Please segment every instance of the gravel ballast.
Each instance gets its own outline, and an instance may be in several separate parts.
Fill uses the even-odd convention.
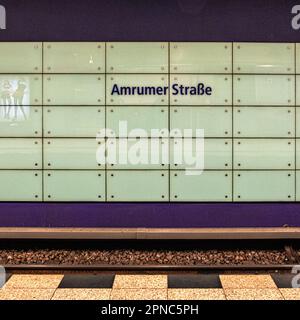
[[[0,265],[6,265],[29,264],[38,264],[81,265],[91,265],[95,264],[112,265],[244,265],[269,265],[267,264],[278,265],[287,264],[289,260],[284,250],[192,250],[162,250],[156,249],[152,250],[130,249],[115,249],[109,250],[92,248],[83,250],[65,249],[0,249]]]

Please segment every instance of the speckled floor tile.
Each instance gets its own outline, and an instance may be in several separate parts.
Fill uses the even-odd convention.
[[[113,288],[119,289],[123,288],[124,289],[133,289],[137,288],[152,289],[167,289],[168,282],[167,277],[167,275],[116,275],[114,281]]]
[[[50,300],[52,297],[55,291],[55,289],[1,289],[0,292],[0,300]]]
[[[225,295],[223,289],[168,289],[168,300],[225,300]]]
[[[167,289],[137,289],[113,289],[111,293],[110,299],[115,300],[167,300]]]
[[[8,281],[4,286],[3,289],[56,289],[59,285],[63,277],[63,275],[53,274],[49,275],[39,274],[41,275],[17,274],[11,276],[11,277]]]
[[[283,300],[283,297],[278,289],[225,289],[225,293],[226,299],[231,300]]]
[[[220,279],[223,287],[225,289],[277,289],[277,287],[275,283],[270,275],[220,275]]]
[[[108,300],[110,297],[111,289],[57,289],[54,294],[52,300]]]
[[[283,289],[279,289],[285,300],[300,300],[300,288],[281,288]]]

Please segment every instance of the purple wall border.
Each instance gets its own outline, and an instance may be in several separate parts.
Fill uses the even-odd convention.
[[[226,203],[228,204],[197,203],[186,204],[178,203],[77,203],[0,203],[0,226],[11,227],[119,227],[162,228],[167,227],[171,228],[210,227],[281,227],[285,225],[294,226],[300,226],[300,205],[296,203],[277,204],[269,203]]]
[[[241,41],[300,42],[300,30],[296,31],[291,28],[291,8],[300,1],[286,0],[250,0],[246,1],[236,0],[121,0],[75,0],[71,1],[51,0],[0,0],[1,5],[5,5],[7,12],[7,30],[0,30],[0,41]],[[300,205],[296,203],[195,203],[188,204],[172,203],[58,203],[0,203],[0,226],[14,227],[259,227],[300,226]]]

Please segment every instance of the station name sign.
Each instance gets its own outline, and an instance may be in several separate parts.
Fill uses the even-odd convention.
[[[128,95],[167,95],[169,92],[169,86],[119,86],[118,84],[114,84],[111,91],[111,95],[127,96]],[[203,83],[199,83],[195,86],[186,86],[176,83],[171,86],[171,90],[170,94],[174,96],[179,95],[195,95],[202,96],[206,95],[208,96],[212,95],[212,87],[207,86]]]

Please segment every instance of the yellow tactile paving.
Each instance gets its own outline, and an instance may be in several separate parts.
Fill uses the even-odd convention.
[[[71,288],[73,289],[57,289],[54,294],[52,298],[52,300],[109,300],[111,292],[111,289],[75,289]]]
[[[56,289],[60,283],[63,277],[63,275],[52,274],[48,275],[41,274],[41,275],[18,274],[16,275],[12,275],[8,282],[4,285],[3,289]]]
[[[281,293],[285,300],[300,300],[300,288],[283,288],[279,289]]]
[[[278,289],[225,289],[225,293],[227,301],[228,300],[283,300],[283,297]]]
[[[150,289],[167,289],[168,283],[168,279],[167,275],[116,275],[113,286],[114,289],[135,289],[139,288]]]
[[[0,300],[50,300],[52,297],[55,291],[55,289],[1,289],[0,292]]]
[[[220,275],[220,279],[222,284],[223,289],[276,289],[277,287],[275,283],[270,275]]]
[[[168,300],[225,300],[225,295],[223,289],[169,289],[168,292]]]
[[[112,289],[110,299],[113,300],[167,300],[168,295],[167,294],[167,289],[116,289]]]

